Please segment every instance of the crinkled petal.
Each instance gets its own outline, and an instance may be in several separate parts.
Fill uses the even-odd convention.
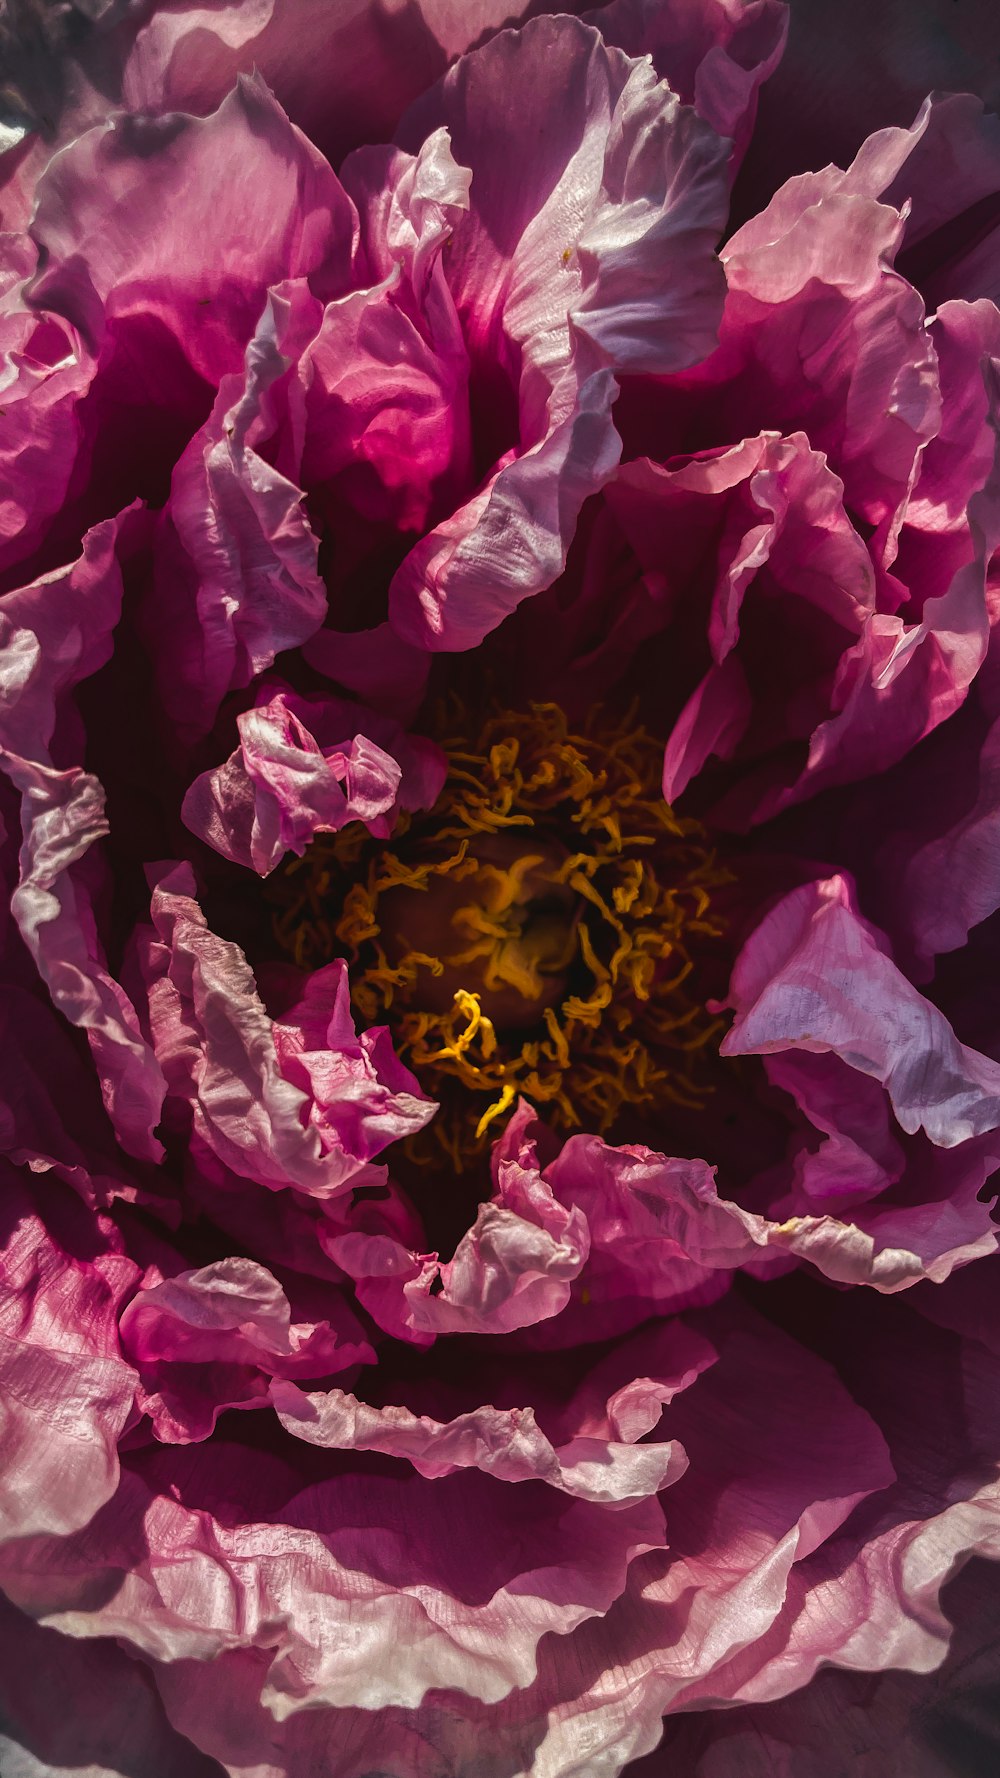
[[[4,683],[0,712],[0,745],[3,769],[22,797],[20,880],[11,904],[20,933],[60,1013],[87,1032],[107,1107],[122,1145],[140,1156],[156,1160],[162,1151],[153,1133],[163,1103],[163,1075],[140,1031],[133,1003],[108,971],[92,908],[93,849],[108,831],[102,788],[94,776],[74,764],[61,771],[52,764],[50,746],[72,689],[106,662],[120,613],[122,588],[115,547],[131,515],[98,526],[87,536],[80,559],[0,599]]]
[[[232,1407],[267,1406],[269,1378],[326,1376],[375,1359],[360,1327],[332,1287],[327,1290],[328,1319],[313,1323],[293,1322],[288,1296],[267,1268],[247,1259],[232,1258],[144,1285],[127,1306],[121,1320],[121,1343],[140,1375],[139,1408],[149,1416],[158,1438],[174,1443],[210,1435],[220,1412]]]
[[[81,1528],[114,1493],[119,1477],[117,1443],[132,1407],[136,1377],[119,1352],[116,1324],[118,1306],[139,1275],[137,1267],[81,1221],[77,1206],[62,1203],[58,1186],[44,1198],[52,1206],[52,1230],[34,1208],[17,1173],[4,1162],[4,1244],[0,1270],[0,1396],[3,1418],[0,1464],[0,1538],[4,1541],[50,1533],[58,1537]]]
[[[463,60],[403,121],[402,141],[415,146],[434,129],[447,125],[457,161],[472,171],[471,209],[454,235],[446,273],[467,337],[474,378],[483,359],[517,391],[519,437],[472,501],[427,537],[398,572],[390,592],[390,620],[403,636],[435,650],[472,646],[524,597],[550,584],[561,568],[582,501],[606,480],[617,459],[618,442],[610,421],[614,369],[668,370],[690,363],[712,349],[719,274],[712,252],[724,211],[724,143],[658,81],[648,63],[630,61],[582,24],[542,18],[518,33],[505,33]],[[509,131],[533,141],[530,182],[498,178]]]
[[[472,1470],[434,1480],[360,1468],[304,1486],[287,1464],[259,1453],[234,1476],[240,1446],[226,1447],[218,1436],[207,1444],[165,1449],[132,1461],[110,1506],[78,1538],[23,1540],[3,1557],[4,1590],[23,1609],[71,1635],[115,1636],[153,1662],[214,1659],[228,1650],[259,1650],[257,1695],[277,1721],[318,1706],[416,1707],[430,1689],[453,1688],[492,1704],[532,1681],[542,1637],[566,1635],[589,1616],[604,1612],[624,1587],[634,1558],[663,1544],[663,1513],[654,1499],[609,1510],[533,1482],[517,1488]],[[184,1500],[175,1496],[184,1457]]]
[[[1000,1065],[959,1043],[944,1016],[907,981],[854,910],[846,880],[836,877],[792,892],[760,923],[736,962],[730,992],[737,1019],[722,1045],[724,1055],[769,1054],[790,1049],[833,1053],[884,1084],[900,1127],[910,1133],[923,1128],[933,1143],[948,1149],[996,1128],[1000,1121]]]
[[[471,1333],[503,1334],[558,1316],[570,1299],[571,1287],[586,1263],[591,1238],[583,1211],[562,1205],[532,1163],[532,1154],[519,1150],[516,1138],[495,1150],[496,1192],[481,1208],[471,1229],[462,1237],[451,1260],[442,1265],[436,1256],[409,1251],[395,1238],[379,1233],[331,1234],[322,1241],[333,1258],[357,1281],[359,1299],[386,1331],[425,1344],[440,1334]]]
[[[286,373],[315,323],[311,305],[274,291],[247,348],[244,375],[224,377],[212,415],[181,456],[173,474],[169,504],[160,522],[156,578],[142,619],[164,704],[189,738],[198,739],[210,729],[223,697],[270,667],[278,654],[304,642],[320,628],[328,606],[318,566],[318,543],[302,507],[302,491],[255,449],[269,394]]]
[[[281,687],[261,687],[256,705],[236,719],[241,744],[224,764],[199,776],[187,792],[181,809],[186,826],[224,856],[264,876],[270,873],[289,850],[301,856],[316,832],[335,832],[351,821],[363,821],[374,835],[387,838],[399,809],[431,806],[447,769],[434,744],[408,737],[385,720],[339,699],[301,698]],[[380,746],[366,729],[390,736],[397,753]]]
[[[190,1105],[197,1137],[234,1172],[273,1189],[288,1187],[325,1196],[340,1190],[361,1172],[366,1156],[397,1134],[423,1125],[434,1109],[374,1032],[357,1039],[342,1002],[338,1034],[346,1049],[327,1051],[321,1059],[326,1080],[339,1075],[343,1086],[351,1084],[340,1123],[337,1098],[309,1098],[307,1028],[290,1015],[279,1032],[265,1011],[242,951],[211,932],[194,896],[194,877],[188,865],[164,873],[153,895],[152,913],[157,935],[146,944],[144,961],[152,1037],[173,1097]],[[343,966],[335,964],[311,981],[310,1017],[322,1009],[329,1029]],[[352,1137],[361,1139],[365,1153],[352,1150]],[[383,1064],[401,1090],[386,1082]]]

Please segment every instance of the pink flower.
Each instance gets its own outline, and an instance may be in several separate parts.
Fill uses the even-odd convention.
[[[923,98],[932,72],[866,15],[857,47],[893,90],[821,76],[809,6],[788,23],[781,0],[616,0],[598,11],[509,20],[502,5],[308,8],[303,0],[178,4],[7,25],[10,123],[1,142],[0,811],[9,908],[0,942],[4,1204],[0,1245],[0,1742],[13,1770],[172,1778],[570,1778],[757,1771],[923,1770],[950,1733],[972,1734],[967,1688],[995,1679],[996,1622],[981,1557],[999,1558],[995,1187],[1000,1158],[998,682],[1000,125],[974,95]],[[817,141],[835,110],[837,166],[796,164],[782,120],[815,89]],[[940,57],[974,83],[977,55],[961,36]]]

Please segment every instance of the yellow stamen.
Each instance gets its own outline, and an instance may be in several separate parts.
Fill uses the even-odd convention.
[[[722,928],[712,904],[713,890],[727,881],[697,822],[676,816],[659,791],[662,750],[639,726],[602,727],[600,717],[574,733],[557,705],[537,704],[524,711],[489,715],[476,741],[444,735],[451,770],[432,814],[401,819],[391,842],[376,842],[357,824],[340,834],[318,836],[306,854],[276,874],[276,935],[302,968],[314,968],[338,953],[351,957],[353,998],[367,1021],[390,1015],[397,1048],[444,1109],[435,1123],[444,1148],[457,1162],[463,1146],[480,1142],[523,1092],[565,1126],[590,1125],[607,1132],[627,1106],[699,1105],[707,1089],[698,1059],[724,1028],[686,988],[694,964],[690,946],[717,938]],[[427,925],[413,927],[411,944],[391,944],[384,925],[386,898],[406,891],[446,910],[442,941],[427,943]],[[518,1030],[489,1016],[513,994],[527,1009]],[[450,1005],[440,995],[458,980]],[[436,885],[462,885],[461,895]],[[523,851],[514,844],[525,828]]]

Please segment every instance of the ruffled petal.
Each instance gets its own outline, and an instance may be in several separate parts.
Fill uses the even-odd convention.
[[[4,1241],[0,1270],[0,1396],[4,1421],[0,1463],[0,1542],[52,1533],[57,1539],[82,1527],[115,1492],[119,1476],[117,1443],[129,1417],[136,1385],[135,1374],[121,1356],[117,1338],[117,1308],[138,1277],[139,1269],[110,1243],[76,1205],[64,1203],[61,1186],[49,1192],[36,1185],[31,1202],[16,1171],[4,1162]],[[40,1202],[50,1210],[47,1219],[34,1206]]]
[[[220,1413],[229,1408],[267,1406],[270,1378],[326,1376],[375,1359],[357,1321],[331,1288],[327,1293],[327,1319],[312,1323],[292,1322],[289,1299],[273,1274],[252,1260],[233,1258],[145,1284],[127,1306],[121,1320],[122,1346],[139,1373],[138,1407],[150,1417],[157,1438],[173,1443],[209,1437]]]
[[[328,605],[318,565],[318,543],[303,509],[301,490],[259,452],[268,402],[315,327],[318,305],[292,286],[291,293],[272,292],[246,352],[244,375],[224,377],[212,415],[184,452],[174,470],[168,507],[160,520],[155,581],[141,618],[164,706],[190,740],[209,732],[225,693],[247,685],[283,651],[304,642],[320,628]]]
[[[162,1450],[132,1458],[111,1505],[78,1538],[22,1540],[3,1554],[4,1589],[14,1602],[56,1628],[78,1635],[114,1636],[152,1662],[214,1659],[231,1649],[256,1651],[257,1699],[276,1721],[323,1706],[417,1707],[430,1689],[452,1688],[494,1704],[534,1678],[541,1638],[565,1635],[620,1595],[635,1557],[663,1544],[663,1512],[653,1499],[608,1510],[533,1482],[516,1488],[472,1470],[429,1481],[411,1473],[403,1484],[377,1458],[366,1473],[357,1460],[350,1473],[308,1483],[290,1465],[260,1452],[233,1485],[240,1449],[216,1437],[208,1444]]]
[[[304,698],[272,684],[259,689],[257,705],[237,718],[241,745],[223,765],[201,775],[187,792],[181,809],[186,826],[225,857],[265,877],[289,850],[301,856],[316,832],[335,832],[351,821],[362,821],[377,837],[387,837],[401,808],[430,807],[442,785],[447,764],[433,743],[407,737],[394,723],[336,698]],[[377,744],[376,733],[388,747]]]
[[[683,1449],[672,1441],[642,1442],[659,1424],[663,1404],[692,1383],[714,1357],[712,1348],[675,1324],[614,1353],[614,1375],[603,1384],[599,1365],[557,1415],[558,1425],[548,1436],[531,1405],[514,1408],[479,1407],[443,1422],[400,1405],[375,1408],[340,1390],[309,1394],[289,1383],[273,1383],[270,1393],[284,1428],[306,1442],[338,1450],[378,1451],[405,1460],[425,1477],[445,1476],[471,1466],[510,1483],[539,1481],[577,1498],[612,1507],[651,1496],[674,1483],[687,1467]],[[619,1376],[629,1380],[613,1388]]]
[[[245,958],[237,946],[212,934],[195,898],[191,867],[179,865],[162,876],[151,901],[156,937],[148,936],[143,955],[153,1041],[173,1098],[190,1106],[195,1137],[235,1173],[273,1189],[292,1188],[326,1197],[361,1175],[367,1159],[395,1135],[422,1127],[435,1109],[395,1058],[384,1032],[365,1032],[358,1040],[350,1019],[343,965],[335,964],[310,978],[305,1001],[277,1027],[266,1014]],[[310,1050],[310,1039],[322,1041],[322,1053]]]
[[[899,1125],[911,1133],[923,1128],[934,1144],[950,1149],[1000,1125],[1000,1065],[959,1043],[943,1015],[916,991],[882,950],[871,928],[854,912],[849,886],[839,877],[794,891],[762,921],[736,962],[730,992],[737,1019],[722,1045],[724,1055],[768,1054],[789,1049],[835,1054],[885,1086]]]
[[[259,79],[244,79],[206,120],[174,115],[159,119],[122,115],[84,134],[51,161],[40,183],[32,231],[45,261],[31,288],[31,302],[66,317],[95,348],[99,346],[107,320],[156,319],[195,370],[214,386],[225,372],[236,372],[269,287],[288,277],[312,275],[329,296],[348,281],[355,225],[352,207],[326,161],[292,125]]]
[[[462,61],[403,121],[402,141],[414,145],[443,124],[449,129],[455,158],[472,172],[471,210],[453,238],[446,274],[465,330],[474,382],[492,358],[490,378],[516,392],[517,421],[479,493],[420,544],[397,574],[390,591],[390,621],[403,636],[435,650],[471,647],[525,597],[551,583],[561,568],[582,502],[606,480],[617,459],[618,441],[610,422],[614,369],[668,370],[692,362],[712,348],[720,288],[712,248],[723,218],[725,183],[722,140],[657,82],[649,63],[631,62],[581,24],[540,18],[519,33],[505,33]],[[497,178],[507,132],[533,142],[530,184]],[[506,113],[506,95],[517,93],[516,121]]]
[[[50,752],[57,723],[64,720],[70,692],[107,661],[121,608],[122,582],[115,550],[132,514],[96,527],[86,538],[80,559],[0,599],[4,692],[0,716],[0,764],[22,797],[20,880],[12,898],[12,911],[23,939],[60,1013],[87,1033],[109,1113],[124,1147],[145,1158],[158,1159],[162,1150],[153,1133],[165,1093],[162,1072],[142,1035],[131,999],[108,971],[93,911],[94,849],[108,832],[102,786],[77,764],[58,769]]]

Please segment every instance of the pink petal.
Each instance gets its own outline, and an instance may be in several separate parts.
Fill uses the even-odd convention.
[[[665,8],[653,0],[615,0],[586,17],[600,30],[606,41],[624,49],[629,55],[651,54],[658,74],[720,134],[734,140],[734,172],[749,142],[756,113],[758,90],[780,63],[788,25],[787,8],[777,0],[684,0]]]
[[[328,295],[346,284],[353,245],[354,211],[324,158],[296,131],[260,80],[244,78],[209,118],[141,118],[123,114],[81,136],[51,161],[39,184],[32,230],[46,261],[31,289],[32,301],[70,319],[96,347],[106,320],[154,316],[182,347],[192,366],[212,384],[238,367],[269,287],[288,277],[311,274]]]
[[[849,888],[841,877],[795,890],[762,921],[743,950],[734,970],[730,993],[737,1017],[721,1048],[724,1055],[768,1054],[789,1049],[834,1053],[885,1086],[900,1126],[909,1133],[924,1128],[932,1142],[948,1149],[996,1128],[1000,1121],[1000,1065],[959,1043],[943,1015],[913,988],[880,947],[870,928],[854,913]]]
[[[28,1200],[14,1170],[4,1163],[4,1192],[15,1215],[0,1262],[0,1374],[4,1405],[2,1453],[0,1460],[0,1537],[4,1541],[47,1534],[61,1536],[80,1528],[114,1494],[119,1474],[117,1444],[131,1409],[137,1379],[119,1352],[116,1322],[118,1305],[138,1276],[138,1268],[93,1230],[90,1258],[75,1257],[81,1231],[78,1220],[55,1193],[33,1194],[53,1208],[53,1233]]]
[[[434,1110],[375,1031],[356,1039],[345,1008],[332,1049],[328,1005],[331,981],[339,984],[341,965],[311,977],[301,1023],[295,1010],[277,1027],[266,1014],[242,951],[211,932],[193,895],[194,879],[188,865],[165,872],[153,894],[152,911],[157,936],[148,938],[143,961],[149,996],[149,1023],[171,1096],[191,1106],[196,1138],[235,1173],[275,1190],[289,1187],[326,1197],[340,1190],[361,1173],[366,1159],[394,1136],[422,1126]],[[325,1015],[323,1054],[314,1058],[307,1047],[313,1015]]]
[[[302,492],[257,451],[269,400],[315,327],[318,309],[303,291],[273,291],[247,349],[244,374],[224,377],[211,418],[190,443],[174,469],[170,500],[160,523],[155,582],[142,618],[164,705],[191,740],[206,734],[227,691],[245,686],[272,665],[276,655],[309,639],[320,627],[328,605],[318,566],[318,545],[302,506]]]
[[[560,570],[582,501],[608,478],[619,449],[609,416],[614,369],[673,369],[703,356],[713,345],[718,283],[712,248],[725,204],[721,140],[657,83],[650,67],[605,48],[597,34],[562,18],[537,20],[520,33],[505,33],[465,59],[403,122],[402,140],[415,145],[442,123],[449,128],[455,159],[472,171],[472,208],[454,237],[447,272],[475,367],[482,357],[500,358],[501,373],[517,390],[520,436],[475,497],[421,543],[395,577],[390,594],[390,620],[404,637],[434,649],[472,646],[523,598],[551,583]],[[504,152],[496,95],[516,93],[518,138],[528,132],[534,145],[528,186],[494,176]]]
[[[157,1159],[162,1149],[152,1133],[162,1106],[164,1078],[140,1031],[132,1002],[107,970],[92,908],[93,849],[108,831],[103,791],[97,779],[74,764],[61,771],[51,763],[50,745],[68,693],[107,661],[121,608],[121,574],[114,551],[131,515],[126,514],[89,532],[80,560],[0,599],[0,633],[3,643],[4,698],[0,713],[0,744],[3,769],[21,794],[23,839],[19,882],[11,902],[20,933],[60,1013],[87,1032],[106,1105],[122,1144],[141,1157]]]

